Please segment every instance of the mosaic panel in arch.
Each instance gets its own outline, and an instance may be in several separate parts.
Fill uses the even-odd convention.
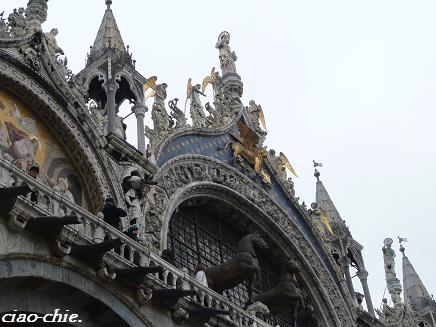
[[[53,135],[44,125],[31,110],[5,92],[0,89],[0,152],[2,159],[6,160],[18,168],[28,172],[30,167],[35,165],[39,167],[40,173],[37,178],[41,182],[48,186],[60,195],[69,200],[86,208],[86,200],[81,183],[80,179],[67,156]]]

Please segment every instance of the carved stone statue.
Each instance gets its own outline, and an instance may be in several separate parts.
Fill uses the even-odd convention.
[[[249,281],[248,287],[249,299],[251,301],[252,289],[256,276],[260,272],[259,264],[256,255],[255,248],[266,249],[269,247],[264,240],[257,234],[248,234],[239,241],[236,255],[229,261],[217,266],[206,268],[206,276],[208,281],[209,287],[219,293],[232,288],[246,280]]]
[[[156,88],[155,102],[154,102],[151,113],[154,126],[154,130],[156,134],[160,137],[170,132],[170,124],[169,116],[165,108],[165,100],[167,96],[166,88],[168,84],[164,83],[162,84],[158,84]]]
[[[59,57],[56,59],[56,63],[58,68],[59,73],[63,76],[67,78],[71,78],[72,74],[72,71],[68,69],[68,65],[67,67],[68,61],[66,56],[64,59],[63,59]]]
[[[208,124],[208,125],[215,126],[220,126],[221,124],[221,116],[220,112],[211,106],[209,102],[208,101],[205,105],[205,108],[208,113],[209,113],[209,117],[207,118]]]
[[[104,110],[101,109],[100,105],[93,100],[92,100],[87,103],[87,105],[88,109],[91,116],[94,121],[100,130],[103,131],[103,128],[105,124],[105,120],[107,117],[105,119],[104,114]]]
[[[265,129],[265,120],[263,115],[263,111],[260,105],[257,105],[254,100],[249,100],[249,105],[246,109],[249,117],[250,123],[253,128],[258,134],[262,136],[267,134],[267,132],[263,130],[260,126],[261,121],[264,126]]]
[[[125,200],[128,210],[128,215],[131,220],[124,225],[129,226],[131,221],[135,219],[135,222],[139,222],[142,214],[141,200],[142,194],[144,187],[144,180],[140,177],[138,172],[133,171],[130,176],[124,179],[123,184],[123,189],[125,189]]]
[[[284,312],[292,308],[294,320],[295,322],[298,316],[299,310],[304,304],[302,293],[298,286],[296,276],[301,270],[296,261],[288,258],[283,264],[278,283],[274,288],[267,292],[254,296],[252,301],[259,301],[267,306],[271,313],[275,314]]]
[[[230,39],[230,34],[225,31],[219,35],[218,40],[216,44],[216,48],[219,49],[219,56],[222,74],[224,75],[227,73],[236,73],[236,69],[235,62],[237,59],[236,52],[232,51],[229,45]]]
[[[39,69],[42,63],[41,62],[41,58],[40,60],[39,54],[41,50],[41,37],[39,34],[35,34],[30,40],[21,46],[20,51],[23,54],[27,61],[35,70]]]
[[[285,181],[287,177],[286,171],[286,167],[283,169],[280,158],[276,154],[276,153],[274,149],[270,149],[268,152],[268,159],[270,163],[275,171],[278,177],[283,181]]]
[[[200,100],[200,94],[204,96],[204,95],[200,90],[201,86],[199,84],[195,84],[197,85],[192,86],[191,96],[190,111],[192,122],[194,127],[204,127],[207,125],[207,121],[206,116],[204,112],[203,107]]]
[[[53,28],[49,33],[45,33],[45,37],[47,42],[48,51],[51,57],[54,58],[56,57],[56,54],[60,54],[62,55],[65,53],[64,52],[57,44],[56,37],[58,33],[58,30],[55,28]]]
[[[384,263],[386,278],[387,279],[396,277],[395,268],[395,256],[396,256],[394,251],[391,247],[392,243],[392,239],[386,239],[384,243],[385,244],[383,248],[382,247]]]
[[[8,27],[4,18],[3,19],[4,12],[4,10],[1,14],[0,12],[0,37],[5,37],[9,36],[9,34]]]
[[[230,99],[226,96],[224,92],[220,92],[215,94],[214,104],[216,109],[220,114],[220,116],[221,124],[224,125],[230,121],[232,120],[235,115],[232,111],[230,104],[231,104],[231,99]]]
[[[115,117],[115,127],[114,134],[118,136],[120,138],[124,140],[126,139],[126,135],[125,131],[127,127],[127,125],[123,123],[123,118],[117,115]],[[104,121],[103,130],[105,135],[107,134],[108,118],[106,114],[104,117]]]
[[[175,127],[178,128],[186,127],[186,119],[185,115],[183,111],[177,107],[178,98],[174,98],[176,99],[171,100],[168,104],[171,110],[171,115],[176,121],[176,123]]]
[[[261,302],[257,301],[249,305],[246,310],[248,314],[249,314],[254,317],[258,314],[264,315],[270,313],[270,311],[266,305]]]
[[[418,325],[418,323],[414,317],[413,318],[413,313],[409,307],[403,303],[399,303],[393,307],[389,307],[387,298],[383,298],[382,302],[383,302],[381,310],[375,309],[378,315],[381,322],[387,326],[400,327],[414,327]]]
[[[14,37],[21,36],[26,34],[27,24],[26,18],[24,16],[24,12],[25,12],[24,8],[20,7],[17,12],[17,9],[14,9],[12,13],[8,16],[8,22],[10,29],[11,36]]]

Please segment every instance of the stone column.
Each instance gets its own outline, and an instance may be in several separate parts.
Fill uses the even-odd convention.
[[[340,263],[341,261],[341,267],[345,275],[346,279],[346,283],[350,293],[353,299],[355,299],[355,293],[350,273],[349,266],[350,262],[349,258],[345,255],[341,258]]]
[[[367,305],[367,309],[370,314],[374,316],[374,310],[371,298],[367,281],[368,273],[366,270],[362,270],[357,272],[357,275],[361,282],[365,298],[366,303]]]
[[[137,135],[138,149],[141,153],[145,154],[146,149],[145,144],[144,123],[145,112],[147,112],[147,107],[143,104],[137,104],[132,107],[132,108],[137,120]]]
[[[116,106],[115,97],[117,86],[118,88],[117,84],[113,78],[110,78],[106,83],[106,91],[107,97],[106,108],[106,112],[108,120],[107,131],[107,135],[112,134],[110,133],[115,133],[116,115]]]

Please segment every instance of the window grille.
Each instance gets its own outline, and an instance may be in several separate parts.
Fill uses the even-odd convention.
[[[184,207],[179,209],[177,213],[173,214],[169,225],[168,240],[168,248],[172,250],[175,255],[176,264],[179,268],[186,267],[193,276],[197,263],[200,262],[208,266],[214,266],[229,260],[235,255],[238,242],[246,233],[241,232],[225,220],[217,218],[215,214],[200,207]],[[254,287],[253,294],[257,294],[271,289],[278,283],[279,271],[274,269],[265,255],[257,251],[257,256],[261,270],[261,275]],[[243,308],[244,308],[248,299],[248,292],[247,283],[243,283],[232,289],[226,291],[226,295],[229,300]],[[291,314],[289,312],[276,316],[268,317],[267,322],[274,326],[279,325],[283,327],[289,327],[294,326],[290,319]]]

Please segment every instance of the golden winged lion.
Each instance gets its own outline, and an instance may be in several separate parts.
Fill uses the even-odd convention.
[[[238,138],[238,142],[229,142],[222,148],[226,148],[230,144],[233,151],[233,158],[241,158],[247,161],[253,165],[254,169],[262,178],[265,183],[270,183],[269,175],[261,168],[262,164],[264,160],[267,156],[267,151],[266,147],[256,147],[259,143],[259,136],[245,124],[240,121],[236,123],[239,130],[240,137]]]

